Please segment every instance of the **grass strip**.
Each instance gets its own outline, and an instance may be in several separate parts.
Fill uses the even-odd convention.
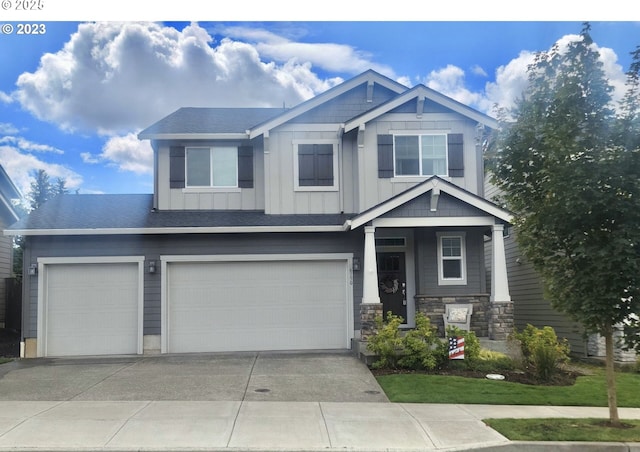
[[[579,377],[573,386],[550,386],[528,385],[505,381],[495,381],[486,379],[422,374],[403,374],[378,376],[377,380],[388,397],[392,402],[411,403],[446,403],[479,404],[535,405],[598,406],[607,406],[607,393],[605,377],[600,371],[598,374]],[[616,381],[619,407],[640,407],[640,374],[622,372],[617,374]]]
[[[547,419],[486,419],[482,421],[510,440],[515,441],[567,441],[590,442],[640,442],[640,420],[622,420],[623,428],[615,428],[608,425],[608,420],[589,418],[574,419],[560,418],[549,418]]]

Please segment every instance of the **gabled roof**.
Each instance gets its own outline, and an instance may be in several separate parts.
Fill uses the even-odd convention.
[[[347,121],[343,126],[346,133],[416,98],[420,101],[429,100],[439,104],[444,107],[492,128],[498,127],[496,120],[423,85],[417,85],[411,89],[395,81],[372,70],[368,70],[290,109],[276,108],[201,108],[189,107],[181,108],[140,132],[138,139],[252,139],[266,133],[270,130],[296,118],[364,84],[372,91],[376,84],[398,94],[390,100],[380,105],[371,104],[371,109]]]
[[[378,117],[383,114],[387,113],[413,99],[417,98],[421,100],[427,99],[437,103],[453,111],[494,129],[498,126],[497,120],[486,115],[453,99],[423,85],[417,85],[385,103],[377,107],[370,110],[346,123],[343,131],[348,132]]]
[[[224,138],[224,134],[231,138],[246,138],[246,131],[250,128],[262,123],[282,114],[286,110],[282,108],[204,108],[187,107],[181,108],[137,134],[139,139],[193,139]]]
[[[495,204],[462,188],[451,183],[437,176],[433,176],[423,182],[355,216],[348,222],[351,229],[354,229],[364,225],[405,204],[418,197],[435,189],[448,194],[459,200],[472,206],[487,214],[507,223],[513,222],[513,215],[509,212]]]
[[[324,103],[339,96],[352,89],[365,83],[372,85],[376,83],[393,91],[399,94],[409,89],[405,86],[372,70],[368,70],[361,74],[338,85],[320,94],[276,117],[271,120],[252,128],[249,130],[250,138],[256,137],[278,126],[299,116]]]
[[[341,214],[293,215],[268,215],[261,211],[213,211],[209,210],[187,211],[183,210],[169,211],[153,211],[153,194],[124,194],[74,195],[68,194],[55,197],[27,216],[5,230],[5,235],[104,235],[142,234],[211,233],[272,232],[316,232],[343,231],[349,216]]]

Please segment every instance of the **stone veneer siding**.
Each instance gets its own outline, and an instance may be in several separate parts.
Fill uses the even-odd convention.
[[[375,321],[377,317],[381,317],[383,314],[383,303],[364,303],[360,305],[360,316],[361,322],[360,339],[365,341],[375,333],[376,329],[376,325]]]
[[[453,296],[439,297],[424,295],[415,296],[416,312],[420,312],[429,317],[431,324],[437,327],[440,335],[445,335],[443,316],[446,304],[473,304],[473,310],[471,318],[471,330],[479,337],[487,337],[492,340],[506,340],[513,330],[513,302],[499,303],[490,303],[488,294]]]

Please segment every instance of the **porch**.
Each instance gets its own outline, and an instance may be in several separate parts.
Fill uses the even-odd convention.
[[[354,218],[351,225],[352,229],[361,226],[364,233],[364,256],[362,268],[363,293],[360,308],[360,340],[365,341],[374,333],[376,318],[390,311],[406,320],[403,328],[414,328],[416,312],[424,314],[438,330],[438,336],[445,338],[445,328],[443,318],[448,306],[469,305],[473,308],[469,327],[477,336],[496,348],[504,348],[504,343],[513,330],[513,304],[510,297],[504,245],[505,228],[512,220],[510,214],[494,204],[444,180],[432,179]],[[488,272],[491,276],[491,284],[487,280]]]

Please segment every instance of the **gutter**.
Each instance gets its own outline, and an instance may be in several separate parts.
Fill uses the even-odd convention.
[[[7,236],[65,236],[78,235],[82,236],[95,235],[149,235],[153,234],[157,235],[162,234],[216,234],[239,233],[289,233],[312,232],[342,232],[347,231],[350,227],[350,221],[342,225],[318,226],[258,226],[236,227],[186,227],[164,228],[105,228],[83,229],[15,229],[17,230],[6,229],[2,232]]]

